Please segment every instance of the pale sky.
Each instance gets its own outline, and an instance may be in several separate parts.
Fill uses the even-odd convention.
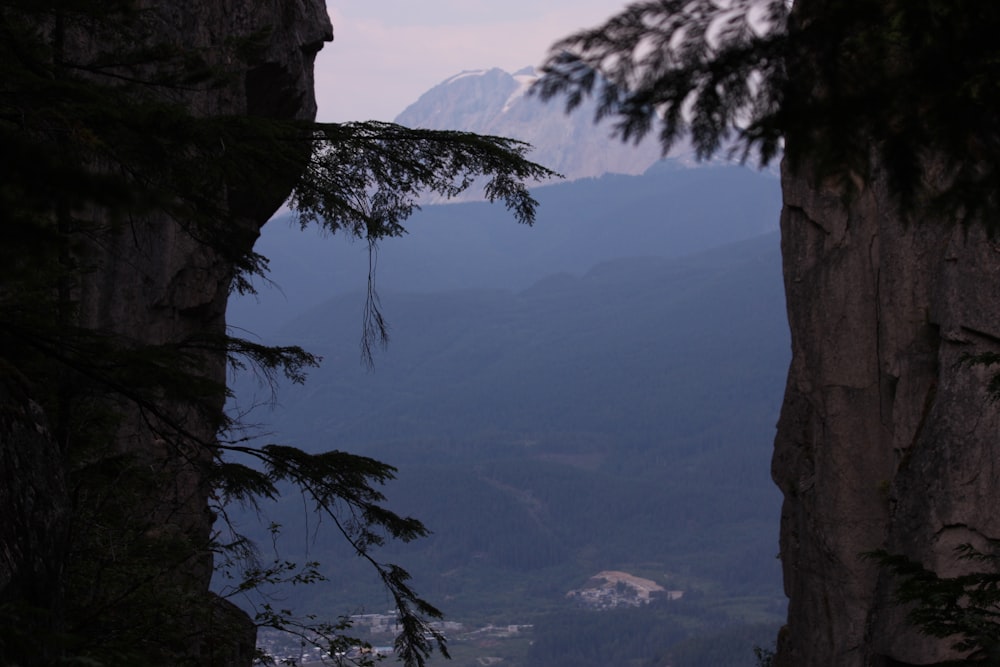
[[[509,72],[541,63],[553,42],[579,29],[596,26],[628,4],[627,0],[326,0],[336,38],[319,53],[316,64],[316,84],[320,121],[391,120],[431,87],[464,70],[498,67]]]

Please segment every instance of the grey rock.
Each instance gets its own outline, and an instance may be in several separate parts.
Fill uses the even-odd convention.
[[[859,556],[878,548],[909,557],[945,575],[956,573],[955,545],[1000,537],[1000,518],[993,510],[1000,494],[1000,471],[995,454],[999,414],[986,395],[988,372],[962,363],[963,355],[1000,351],[999,248],[980,226],[965,229],[954,221],[905,216],[893,202],[885,177],[876,168],[874,177],[849,194],[831,185],[815,185],[807,172],[783,173],[782,253],[793,354],[775,445],[772,473],[785,497],[781,520],[781,555],[789,600],[788,626],[779,639],[778,664],[788,667],[929,664],[956,658],[947,642],[921,636],[890,597],[895,585],[876,564]]]
[[[252,115],[288,119],[314,119],[313,62],[316,53],[333,35],[323,0],[171,0],[143,3],[144,17],[138,32],[103,34],[83,25],[67,25],[64,48],[69,60],[85,62],[97,53],[156,43],[174,44],[179,50],[196,52],[229,76],[223,86],[165,88],[155,94],[180,104],[195,116]],[[142,346],[178,344],[196,335],[224,335],[226,302],[235,270],[228,258],[189,233],[184,220],[153,214],[124,225],[109,225],[91,239],[83,256],[86,268],[77,278],[78,326]],[[200,664],[251,664],[254,628],[243,614],[223,601],[214,602],[208,590],[213,568],[209,544],[213,521],[204,464],[210,461],[224,399],[221,395],[198,401],[164,400],[158,409],[186,430],[185,438],[170,438],[158,417],[127,403],[122,409],[114,441],[118,455],[132,457],[140,467],[153,471],[159,483],[148,488],[148,497],[132,508],[136,524],[149,525],[148,535],[180,538],[202,549],[185,560],[175,582],[181,595],[203,599],[236,631],[239,646],[221,648],[192,642],[188,656]],[[0,534],[4,541],[0,557],[0,601],[23,594],[45,572],[57,574],[49,582],[58,582],[58,550],[52,544],[66,527],[67,497],[57,462],[62,459],[44,429],[45,415],[33,415],[29,399],[4,386],[0,395],[0,490]],[[233,183],[218,193],[237,218],[231,235],[237,251],[250,251],[261,227],[286,197],[294,175],[265,192],[243,192]],[[203,352],[198,368],[205,378],[224,385],[226,364],[224,350]],[[231,47],[234,40],[263,35],[259,51],[246,58]],[[30,601],[34,604],[50,604],[59,593]],[[52,561],[40,565],[39,553]],[[100,210],[90,212],[98,220],[104,215]]]

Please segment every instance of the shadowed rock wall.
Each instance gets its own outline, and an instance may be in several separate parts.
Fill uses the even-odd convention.
[[[41,29],[62,30],[62,48],[70,61],[85,62],[102,52],[116,52],[115,38],[129,42],[116,47],[123,51],[146,44],[169,44],[181,52],[194,52],[229,75],[224,86],[163,88],[158,94],[182,105],[194,116],[241,115],[310,120],[314,118],[313,63],[316,54],[333,35],[323,0],[169,0],[141,3],[143,34],[105,35],[72,24]],[[235,269],[228,258],[192,234],[192,226],[164,214],[128,218],[128,224],[107,225],[84,241],[83,268],[73,281],[77,325],[136,347],[179,344],[194,337],[225,334],[225,307]],[[71,499],[57,463],[65,457],[46,430],[53,417],[44,415],[24,387],[6,380],[0,390],[0,474],[7,481],[0,492],[0,538],[0,602],[19,601],[53,609],[86,605],[84,600],[63,600],[61,551],[69,523],[76,533],[99,530],[90,520],[71,514],[90,500]],[[208,597],[213,558],[208,550],[214,518],[208,504],[211,488],[204,476],[213,451],[195,443],[213,443],[221,420],[224,396],[215,394],[190,400],[166,400],[157,408],[187,434],[173,442],[159,430],[155,413],[125,403],[120,411],[114,437],[117,453],[134,458],[143,478],[145,498],[116,520],[156,540],[163,536],[201,547],[164,565],[179,570],[166,589],[178,599]],[[226,184],[218,195],[234,216],[230,237],[236,253],[250,251],[261,227],[286,197],[295,175],[286,174],[265,191],[241,191],[238,184]],[[208,604],[219,612],[218,623],[231,623],[242,639],[239,646],[212,646],[209,627],[192,628],[187,646],[154,646],[158,655],[179,651],[199,665],[251,664],[254,629],[242,613],[220,600]],[[198,373],[221,386],[226,382],[224,350],[200,352]],[[234,42],[252,37],[256,47],[250,56],[233,47]],[[58,655],[58,647],[37,648],[39,664]],[[179,608],[177,618],[162,621],[193,624]],[[57,635],[60,619],[54,617],[51,632]],[[114,563],[109,559],[106,569],[113,576]],[[209,634],[209,639],[197,639],[196,632]],[[39,637],[46,637],[45,628],[36,628]],[[161,660],[150,654],[149,665]],[[98,220],[103,213],[89,211]]]
[[[934,60],[944,72],[978,67],[954,56],[949,35],[960,41],[980,16],[966,8],[943,14],[940,35],[903,35],[877,42],[885,33],[858,35],[909,3],[841,3],[828,0],[798,0],[792,10],[789,34],[803,36],[788,64],[798,106],[813,124],[788,137],[787,154],[801,156],[797,170],[783,164],[782,256],[793,354],[774,449],[772,476],[784,494],[780,548],[789,607],[788,622],[779,637],[776,664],[782,667],[898,667],[933,665],[958,658],[949,648],[956,640],[934,640],[918,633],[892,598],[897,582],[881,567],[861,554],[878,549],[905,556],[944,576],[953,576],[970,565],[956,560],[955,547],[966,542],[982,548],[988,538],[1000,538],[999,412],[986,392],[992,370],[962,362],[967,356],[1000,351],[1000,244],[977,223],[960,223],[961,212],[915,206],[901,210],[881,153],[880,136],[866,138],[865,132],[891,132],[898,122],[921,126],[923,109],[951,102],[934,97],[949,86],[908,80],[922,70],[908,67],[919,58]],[[914,166],[929,201],[948,189],[947,160],[925,148]],[[929,96],[906,106],[854,110],[873,80],[894,95],[905,95],[909,84]],[[859,156],[847,183],[816,177],[820,166],[843,155]],[[914,141],[931,141],[947,128],[930,127]],[[840,112],[850,123],[829,129]],[[912,4],[925,10],[934,3]]]
[[[927,640],[906,623],[904,610],[891,603],[892,582],[859,554],[881,548],[908,556],[943,574],[956,574],[954,547],[965,542],[982,545],[984,537],[1000,538],[1000,517],[992,510],[1000,499],[997,410],[986,395],[989,372],[961,363],[964,355],[1000,350],[1000,245],[977,226],[966,229],[949,219],[905,219],[892,202],[884,175],[875,167],[872,178],[848,197],[835,187],[814,187],[806,173],[783,175],[782,254],[793,354],[775,445],[772,474],[785,496],[781,528],[781,554],[790,604],[787,627],[779,642],[779,666],[931,665],[952,657],[947,642]]]

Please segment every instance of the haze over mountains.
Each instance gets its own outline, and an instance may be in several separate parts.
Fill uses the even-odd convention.
[[[692,167],[682,158],[642,167],[642,146],[630,159],[583,131],[591,127],[588,114],[577,127],[584,139],[544,147],[597,175],[537,189],[540,211],[534,229],[516,225],[501,208],[478,202],[427,206],[410,221],[408,236],[383,242],[377,256],[377,283],[393,340],[370,373],[360,365],[358,344],[369,257],[366,245],[321,238],[277,220],[266,227],[259,251],[272,258],[273,277],[282,289],[232,303],[233,324],[268,335],[268,342],[300,344],[325,358],[303,387],[281,387],[276,411],[254,413],[275,439],[310,449],[338,448],[378,458],[399,467],[399,479],[385,489],[393,508],[424,520],[435,535],[410,545],[390,547],[384,555],[414,572],[417,587],[457,622],[536,625],[531,641],[511,650],[460,644],[459,667],[498,657],[506,667],[663,663],[669,657],[675,667],[754,664],[749,639],[758,622],[778,623],[783,608],[776,548],[779,495],[768,477],[769,453],[789,355],[777,232],[780,195],[774,175],[731,166]],[[491,71],[454,77],[426,94],[399,117],[401,122],[525,136],[561,116],[562,111],[517,94],[525,76]],[[325,563],[334,588],[298,592],[317,611],[381,610],[376,583],[335,535],[321,535],[310,542],[309,555]],[[648,579],[686,597],[633,612],[607,612],[596,627],[565,595],[608,569]],[[268,511],[294,535],[302,518],[301,500],[289,499]],[[237,384],[241,409],[263,397],[254,381]],[[723,660],[705,657],[722,645],[733,647]],[[631,648],[620,640],[628,631],[643,634]],[[625,165],[642,174],[615,176]]]
[[[540,205],[534,229],[515,225],[501,206],[465,203],[419,211],[407,222],[408,236],[382,241],[376,261],[380,289],[443,290],[465,287],[525,287],[549,273],[585,271],[597,262],[634,255],[676,256],[777,230],[778,183],[773,172],[738,167],[724,162],[698,163],[686,146],[679,146],[665,159],[660,159],[660,148],[652,138],[635,147],[610,137],[611,127],[593,124],[593,104],[586,102],[569,116],[557,102],[546,104],[525,92],[536,77],[528,68],[512,75],[498,69],[468,71],[455,75],[425,93],[395,119],[405,125],[435,129],[450,129],[511,136],[533,144],[532,158],[561,172],[566,178],[534,189]],[[369,260],[366,244],[323,238],[315,230],[300,231],[287,215],[265,226],[258,248],[268,259],[276,287],[264,282],[258,299],[231,302],[229,320],[259,333],[338,292],[365,289]]]
[[[593,120],[595,106],[592,101],[585,102],[571,114],[566,115],[562,101],[543,102],[536,96],[527,93],[531,85],[538,77],[530,67],[511,74],[499,69],[466,71],[449,78],[424,94],[394,120],[404,126],[434,129],[455,129],[514,138],[530,143],[534,148],[530,155],[533,160],[546,165],[570,179],[599,176],[606,173],[640,174],[661,158],[662,150],[652,136],[636,145],[612,138],[613,127],[607,122],[595,127]],[[691,163],[691,156],[686,147],[678,147],[670,156]]]
[[[650,255],[676,257],[777,230],[777,212],[781,202],[776,179],[770,174],[732,166],[686,169],[666,160],[653,166],[646,174],[632,177],[612,174],[539,188],[533,193],[540,203],[534,227],[518,225],[502,207],[480,202],[428,206],[408,220],[408,235],[381,241],[376,258],[376,285],[380,291],[404,290],[425,292],[469,288],[522,289],[553,273],[581,274],[600,262],[622,257]],[[272,284],[261,283],[259,296],[235,300],[230,303],[229,321],[257,333],[266,333],[282,322],[338,293],[365,290],[370,262],[366,244],[298,228],[289,218],[273,220],[263,231],[258,248],[270,261]]]

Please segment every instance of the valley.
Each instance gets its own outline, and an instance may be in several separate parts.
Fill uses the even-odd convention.
[[[604,645],[626,626],[644,634],[647,658],[720,630],[738,638],[758,627],[766,645],[784,614],[775,534],[779,500],[768,476],[769,451],[789,354],[775,233],[677,258],[633,257],[598,264],[584,273],[549,276],[521,290],[382,291],[380,300],[392,328],[391,345],[376,356],[374,372],[362,367],[357,356],[362,293],[340,294],[288,321],[270,340],[301,343],[325,359],[305,385],[281,387],[281,403],[259,417],[271,425],[268,437],[316,448],[338,446],[394,464],[398,477],[384,488],[390,508],[422,520],[433,534],[412,544],[389,544],[379,552],[380,561],[401,563],[413,576],[414,587],[470,633],[488,626],[533,625],[529,654],[521,637],[505,639],[507,665],[548,665],[563,644]],[[329,585],[283,593],[315,613],[383,613],[387,602],[374,575],[293,496],[264,510],[291,538],[278,556],[322,561]],[[684,597],[601,611],[582,608],[566,596],[605,570],[626,572]],[[456,654],[485,655],[449,632]],[[252,381],[240,387],[250,404],[261,399]],[[750,643],[735,662],[718,664],[753,665]],[[600,628],[593,628],[592,614],[601,614]]]
[[[667,159],[634,176],[610,174],[538,188],[539,216],[533,229],[513,225],[501,209],[479,202],[426,206],[411,219],[405,238],[385,240],[370,257],[367,246],[319,236],[278,219],[265,228],[260,250],[270,258],[276,289],[262,283],[259,296],[230,303],[230,322],[270,344],[299,344],[324,359],[303,384],[272,388],[252,377],[237,378],[232,409],[263,425],[257,441],[288,443],[313,451],[338,448],[390,463],[397,476],[382,489],[389,509],[421,520],[432,534],[412,543],[389,542],[377,551],[379,562],[403,565],[420,595],[442,610],[454,665],[521,667],[665,667],[753,667],[753,645],[770,647],[785,613],[776,541],[780,496],[769,477],[769,460],[789,355],[776,221],[781,202],[774,175],[727,165],[693,169],[683,160]],[[318,562],[326,583],[275,591],[286,604],[328,618],[371,619],[392,607],[373,571],[296,495],[261,507],[264,524],[280,525],[280,540],[261,557]],[[359,344],[370,266],[391,342],[376,350],[373,370],[360,363]],[[366,619],[354,631],[374,646],[391,646],[391,632],[373,633]],[[271,545],[270,536],[255,534],[258,544]]]

